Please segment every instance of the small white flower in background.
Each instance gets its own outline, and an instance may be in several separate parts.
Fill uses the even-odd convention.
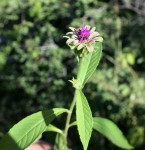
[[[103,39],[98,32],[95,31],[96,28],[94,27],[92,28],[88,25],[84,26],[80,27],[82,28],[76,29],[72,27],[68,27],[71,29],[71,32],[66,33],[66,36],[63,36],[69,39],[65,42],[72,48],[70,49],[74,49],[78,51],[79,51],[86,47],[87,51],[90,52],[94,51],[93,43],[98,42],[96,41],[101,42],[103,42]]]

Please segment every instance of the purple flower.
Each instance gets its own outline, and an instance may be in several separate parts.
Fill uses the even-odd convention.
[[[71,32],[68,32],[66,35],[68,36],[63,36],[69,39],[65,42],[72,48],[70,49],[79,50],[77,51],[82,50],[86,47],[86,48],[88,52],[92,52],[94,50],[93,43],[98,42],[96,41],[101,42],[103,42],[103,39],[98,32],[95,31],[95,27],[91,28],[91,27],[87,25],[85,26],[80,27],[82,28],[76,29],[72,27],[68,27],[71,29]]]
[[[81,43],[85,40],[89,40],[88,39],[90,35],[91,34],[90,29],[89,30],[86,26],[85,28],[83,25],[81,29],[77,29],[76,32],[79,38],[79,42]]]

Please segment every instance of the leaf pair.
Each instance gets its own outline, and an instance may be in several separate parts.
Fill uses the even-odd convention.
[[[97,117],[93,118],[92,115],[90,108],[88,104],[87,100],[82,92],[83,91],[77,90],[77,94],[76,98],[77,98],[76,110],[77,124],[78,130],[82,144],[83,144],[84,150],[87,150],[88,144],[91,136],[92,130],[93,129],[97,130],[100,133],[110,140],[113,144],[124,149],[133,149],[133,147],[129,144],[127,140],[124,136],[120,129],[111,121],[107,119],[99,117]]]

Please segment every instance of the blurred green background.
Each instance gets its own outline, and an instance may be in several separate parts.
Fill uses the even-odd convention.
[[[145,144],[145,0],[0,0],[0,138],[16,123],[21,119],[30,114],[47,108],[60,107],[69,107],[73,94],[74,90],[68,81],[76,74],[77,61],[74,55],[65,43],[66,39],[61,38],[68,30],[68,26],[81,27],[83,23],[96,27],[98,32],[100,32],[104,39],[103,54],[101,61],[97,70],[87,84],[84,91],[88,99],[93,112],[93,116],[99,116],[108,118],[114,121],[120,128],[131,144],[135,146],[135,150],[144,150]],[[120,150],[96,131],[93,133],[88,150],[100,149],[98,150]],[[78,136],[77,130],[74,126],[69,133],[69,146],[74,150],[79,150],[83,149]],[[55,134],[44,134],[42,138],[53,145]],[[62,116],[54,121],[55,125],[62,128],[64,127],[64,120],[66,116]]]

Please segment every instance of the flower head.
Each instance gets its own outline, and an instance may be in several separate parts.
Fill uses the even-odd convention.
[[[76,53],[77,53],[77,52],[82,50],[82,52],[84,52],[83,49],[86,48],[87,52],[91,52],[94,51],[93,43],[98,42],[96,41],[101,42],[103,42],[103,39],[97,31],[95,31],[95,27],[91,28],[91,27],[87,25],[85,26],[80,27],[82,28],[76,29],[72,27],[68,27],[71,29],[71,32],[68,32],[65,37],[69,39],[65,42],[72,48],[70,49],[74,49]]]
[[[77,29],[76,32],[79,39],[80,44],[81,43],[85,40],[88,40],[89,37],[91,32],[89,31],[91,30],[86,27],[82,26],[82,28],[81,29]]]

